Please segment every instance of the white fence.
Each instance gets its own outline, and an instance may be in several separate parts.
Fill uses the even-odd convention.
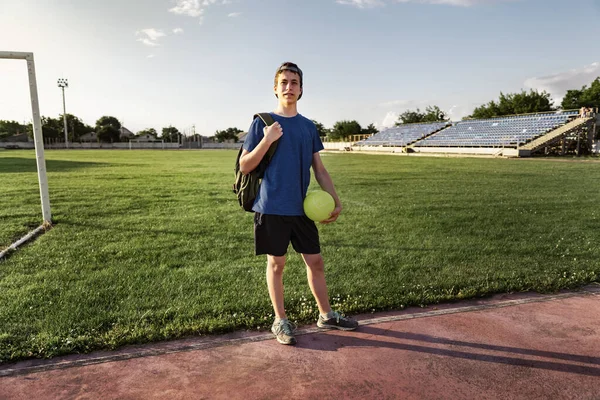
[[[83,143],[73,142],[68,144],[69,149],[181,149],[187,149],[188,147],[185,143],[181,145],[177,143],[147,142],[128,142],[106,143],[99,143],[95,142]],[[34,142],[0,142],[0,148],[17,149],[34,149]],[[203,143],[201,148],[206,149],[239,149],[242,143]],[[44,144],[44,149],[65,149],[65,144],[63,143]]]
[[[185,145],[180,145],[176,143],[146,142],[120,142],[118,143],[69,143],[69,149],[170,149],[189,148]],[[402,153],[402,147],[353,146],[353,142],[326,142],[322,144],[326,150],[346,150],[375,152]],[[502,150],[498,148],[431,148],[421,147],[413,149],[417,152],[424,153],[439,153],[466,154],[495,154]],[[239,149],[242,143],[203,143],[201,149]],[[29,149],[34,149],[34,142],[0,142],[0,148]],[[54,144],[44,144],[45,149],[65,149],[64,143],[56,143]],[[591,150],[592,154],[600,154],[600,140],[594,142]],[[510,149],[504,149],[505,152]]]
[[[239,149],[242,145],[242,143],[203,143],[202,146],[203,149]]]
[[[325,150],[347,150],[352,148],[353,144],[353,142],[323,142],[323,147],[324,145]]]
[[[0,142],[0,148],[5,148],[12,149],[10,148],[19,149],[34,149],[35,147],[34,142]]]
[[[479,148],[457,147],[415,147],[411,149],[418,153],[433,153],[452,154],[487,155],[498,155],[502,154],[505,149],[499,148],[491,148],[483,147]]]

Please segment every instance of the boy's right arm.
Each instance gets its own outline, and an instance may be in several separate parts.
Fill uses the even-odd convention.
[[[246,175],[255,169],[266,154],[272,143],[281,137],[283,133],[280,123],[276,122],[272,125],[263,129],[264,137],[252,151],[250,152],[244,149],[240,158],[240,170],[242,174]]]

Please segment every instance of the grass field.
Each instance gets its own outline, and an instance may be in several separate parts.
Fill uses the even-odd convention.
[[[54,228],[0,263],[0,362],[112,348],[127,344],[243,329],[264,329],[272,323],[272,311],[266,290],[264,257],[253,257],[252,215],[240,210],[231,189],[236,151],[46,151],[47,164]],[[331,173],[345,208],[337,223],[319,227],[333,307],[349,314],[401,308],[503,292],[531,290],[547,292],[600,280],[600,162],[573,161],[406,157],[356,154],[323,154],[323,161]],[[34,151],[0,151],[0,249],[42,222]],[[298,323],[314,322],[317,314],[300,257],[291,250],[285,276],[287,315]]]

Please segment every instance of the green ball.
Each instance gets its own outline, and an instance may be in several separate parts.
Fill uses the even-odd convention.
[[[304,211],[307,217],[316,222],[319,222],[330,218],[330,214],[335,208],[335,202],[332,196],[328,193],[321,190],[317,190],[308,193],[304,200],[303,205]]]

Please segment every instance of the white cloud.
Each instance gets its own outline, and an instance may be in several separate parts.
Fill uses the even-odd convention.
[[[541,91],[543,90],[550,93],[555,102],[555,105],[560,104],[568,89],[580,89],[584,85],[589,86],[593,80],[600,76],[600,62],[594,62],[594,63],[578,68],[545,76],[529,78],[523,83],[527,88],[534,89]]]
[[[202,15],[204,11],[202,7],[203,4],[198,0],[176,0],[176,6],[168,10],[168,11],[176,14],[188,16],[193,17],[198,17]]]
[[[431,4],[446,5],[468,7],[483,4],[487,4],[501,2],[518,1],[520,0],[336,0],[336,3],[344,5],[348,5],[363,9],[364,8],[368,8],[384,6],[387,4],[400,3],[410,3]]]
[[[386,3],[381,0],[336,0],[336,3],[344,5],[348,5],[353,6],[359,8],[369,8],[386,5],[384,4]]]
[[[154,54],[150,54],[145,58],[153,58],[156,56]]]
[[[187,16],[200,19],[199,20],[200,25],[203,22],[205,10],[208,7],[214,5],[219,5],[230,4],[230,0],[172,0],[176,5],[168,10],[168,11],[175,14]]]
[[[451,99],[439,99],[435,100],[431,99],[419,100],[409,100],[403,99],[401,100],[394,100],[378,104],[379,108],[384,108],[387,113],[383,119],[382,123],[376,123],[376,127],[389,127],[394,126],[394,123],[398,121],[398,117],[405,111],[418,109],[423,113],[427,107],[427,106],[438,105],[443,112],[444,110],[451,121],[459,121],[464,117],[470,114],[475,105],[471,104],[453,104]]]
[[[171,31],[175,34],[181,34],[185,31],[181,28],[176,28]]]
[[[415,109],[423,106],[429,102],[421,100],[423,101],[400,99],[384,102],[377,105],[380,107],[386,109],[392,109],[395,111],[387,111],[387,112],[381,123],[375,122],[375,126],[379,129],[391,127],[397,122],[400,114],[408,109]]]
[[[430,4],[449,5],[456,6],[468,7],[473,6],[484,4],[498,3],[503,2],[508,2],[519,1],[517,0],[394,0],[395,2],[404,3],[413,2],[417,3]]]
[[[136,40],[141,42],[145,45],[151,47],[155,47],[160,45],[156,41],[162,37],[166,36],[165,33],[160,30],[157,30],[153,28],[147,28],[136,32],[136,36],[139,38]]]
[[[163,31],[152,28],[147,28],[149,29],[143,29],[137,32],[140,34],[145,35],[150,39],[150,40],[155,41],[161,37],[167,36],[166,35]]]
[[[398,120],[399,114],[395,112],[391,111],[386,114],[381,124],[375,123],[376,128],[388,128],[394,126],[395,122],[399,121]]]
[[[237,17],[241,15],[243,13],[239,12],[232,12],[234,13],[230,13],[229,12],[228,17]]]
[[[159,46],[159,44],[152,41],[146,38],[140,38],[136,40],[139,41],[143,43],[145,45],[150,47],[154,47]]]
[[[447,114],[448,118],[452,121],[460,121],[464,117],[470,115],[472,111],[475,107],[475,105],[455,104],[448,109]]]
[[[447,114],[451,121],[452,119],[453,121],[462,119],[464,113],[463,113],[458,105],[453,105],[448,109]]]

